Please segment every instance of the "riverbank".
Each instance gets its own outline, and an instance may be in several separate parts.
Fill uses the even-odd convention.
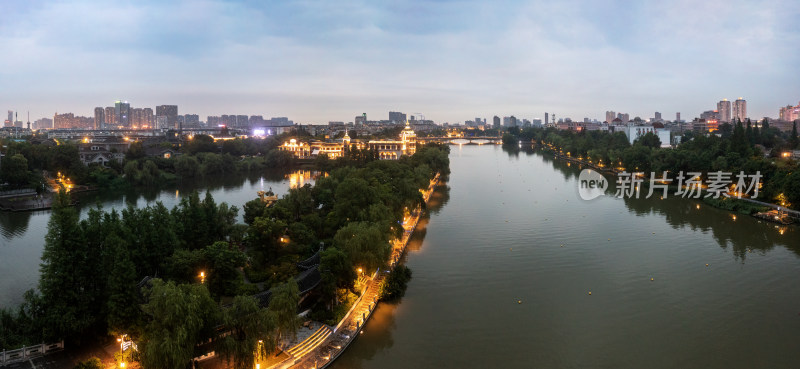
[[[745,198],[736,198],[714,199],[701,197],[700,199],[703,203],[716,208],[733,212],[749,215],[756,218],[784,225],[797,224],[800,219],[800,212],[786,208],[776,204]],[[548,151],[556,158],[590,168],[604,174],[617,176],[621,171],[616,168],[600,165],[578,158],[552,151]],[[770,209],[783,213],[783,216],[778,218],[771,216],[762,216]],[[678,187],[670,184],[669,189],[676,189]],[[794,222],[788,223],[784,220],[788,218]]]
[[[369,320],[378,304],[381,285],[386,276],[401,260],[411,237],[417,226],[424,210],[420,205],[403,221],[404,232],[402,237],[392,243],[392,252],[388,268],[384,270],[379,269],[366,281],[359,297],[345,316],[335,327],[326,327],[331,331],[323,333],[328,336],[321,340],[310,337],[309,342],[305,340],[284,351],[295,354],[286,360],[270,367],[274,369],[297,368],[326,368],[338,358],[362,332],[365,323]],[[427,205],[441,178],[438,172],[435,177],[431,180],[428,188],[422,192],[424,203]],[[325,330],[326,326],[320,329]]]

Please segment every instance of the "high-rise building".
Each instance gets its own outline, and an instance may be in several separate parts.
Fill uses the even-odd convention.
[[[195,114],[188,114],[184,115],[184,125],[185,127],[189,127],[196,128],[200,126],[199,119],[199,115]]]
[[[681,114],[680,112],[676,112],[676,121],[679,122],[681,121]]]
[[[605,116],[606,116],[605,119],[607,123],[612,123],[616,116],[614,111],[606,111]]]
[[[545,112],[544,122],[546,126],[547,125],[549,124],[549,113]]]
[[[116,125],[117,121],[116,120],[115,107],[107,107],[105,108],[104,117],[104,122],[108,124],[115,125]]]
[[[156,117],[166,117],[166,127],[159,126],[159,128],[178,129],[178,123],[177,119],[178,113],[178,109],[177,105],[160,105],[156,107]]]
[[[731,122],[731,102],[727,99],[723,99],[717,103],[717,110],[719,113],[719,121],[724,123],[727,122]]]
[[[115,101],[115,106],[116,124],[122,126],[126,128],[131,125],[130,116],[131,118],[130,104],[126,101],[121,101],[117,100],[119,101]]]
[[[500,117],[499,117],[495,115],[493,118],[493,127],[495,128],[499,128],[500,126]]]
[[[405,124],[406,120],[406,114],[401,112],[396,112],[390,111],[389,114],[389,120],[396,124]]]
[[[516,117],[512,115],[513,116],[503,117],[503,126],[506,127],[512,127],[517,126],[517,121]]]
[[[101,129],[102,125],[105,121],[104,115],[105,111],[103,107],[96,107],[94,110],[94,129]]]
[[[247,127],[248,125],[248,121],[249,117],[246,115],[237,115],[236,117],[235,126],[238,127]]]
[[[747,113],[746,100],[740,97],[733,104],[733,113],[732,118],[735,118],[743,122],[745,122],[747,118]]]
[[[654,119],[656,122],[663,121],[662,116],[663,115],[659,112],[655,112]]]
[[[8,110],[8,119],[6,119],[10,122],[13,122],[14,120],[14,114],[12,110]]]
[[[142,126],[151,129],[155,127],[155,123],[153,109],[148,107],[149,108],[143,108],[142,111]]]

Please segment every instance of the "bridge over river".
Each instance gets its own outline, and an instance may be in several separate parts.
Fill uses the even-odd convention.
[[[417,141],[422,143],[433,142],[449,144],[466,145],[502,144],[502,139],[499,137],[417,137]]]

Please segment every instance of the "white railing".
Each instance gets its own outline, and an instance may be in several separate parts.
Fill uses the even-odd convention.
[[[36,346],[27,346],[14,350],[5,350],[0,353],[0,366],[37,357],[61,350],[64,348],[64,342],[62,341],[57,343],[34,345]]]

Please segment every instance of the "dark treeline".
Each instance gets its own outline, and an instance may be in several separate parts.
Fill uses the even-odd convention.
[[[2,142],[5,146],[3,164],[0,168],[0,181],[7,184],[7,189],[30,188],[45,191],[47,186],[42,172],[47,171],[52,178],[59,172],[76,184],[118,188],[133,185],[153,186],[170,183],[182,178],[194,178],[260,170],[271,168],[285,168],[295,164],[292,154],[276,149],[286,134],[275,137],[260,138],[240,138],[218,141],[207,135],[198,135],[182,143],[163,142],[156,145],[145,147],[142,142],[135,142],[131,144],[123,162],[109,161],[107,166],[96,164],[85,165],[81,162],[78,143],[66,141],[51,146],[44,144],[35,136],[26,141],[6,140]],[[169,158],[157,155],[162,150],[170,150],[176,153]]]
[[[632,146],[623,132],[588,131],[576,132],[551,128],[539,128],[511,129],[504,137],[504,142],[533,141],[543,143],[542,148],[585,159],[593,163],[613,167],[624,167],[628,172],[661,173],[666,170],[674,180],[679,172],[701,172],[706,179],[709,172],[724,171],[735,175],[742,171],[749,174],[761,173],[763,186],[760,190],[758,200],[787,205],[800,205],[800,172],[796,162],[780,157],[783,151],[800,148],[796,129],[791,133],[787,134],[769,126],[769,121],[763,120],[760,128],[751,124],[751,122],[721,125],[718,134],[698,134],[691,131],[685,132],[682,143],[673,149],[660,149],[661,143],[657,136],[649,133],[636,140]]]
[[[195,191],[170,210],[159,203],[143,208],[129,207],[121,211],[92,209],[83,221],[63,191],[56,198],[46,234],[38,289],[28,291],[18,309],[0,309],[0,349],[10,349],[24,345],[64,339],[71,345],[97,342],[124,333],[139,343],[142,365],[147,368],[183,368],[195,354],[195,344],[215,337],[216,350],[240,367],[251,367],[257,356],[272,352],[279,338],[296,333],[298,294],[296,262],[313,255],[324,242],[320,268],[322,281],[314,296],[318,301],[312,314],[322,319],[331,319],[339,297],[353,292],[358,267],[370,272],[388,262],[391,239],[402,234],[402,218],[423,202],[421,194],[436,173],[449,174],[448,147],[437,145],[420,147],[415,155],[395,161],[378,161],[370,153],[353,151],[339,159],[328,161],[332,170],[315,184],[293,189],[270,208],[259,198],[244,205],[245,224],[236,224],[238,209],[223,203],[217,204],[208,192],[203,199]],[[271,288],[272,294],[268,308],[261,307],[251,295]],[[221,326],[233,334],[219,336]]]

